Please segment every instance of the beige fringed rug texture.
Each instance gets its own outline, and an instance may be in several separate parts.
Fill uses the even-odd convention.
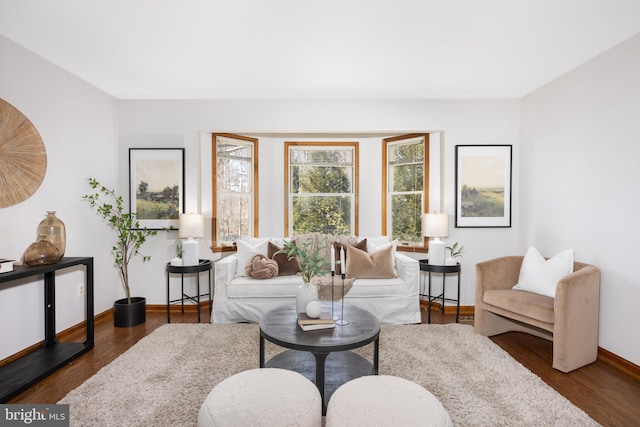
[[[154,331],[58,402],[70,404],[71,426],[195,426],[201,404],[214,386],[232,374],[259,367],[259,330],[256,324],[166,324]],[[383,325],[381,329],[379,374],[394,375],[416,382],[434,394],[442,402],[456,426],[594,426],[598,424],[487,338],[476,334],[470,325],[451,324],[447,325]],[[267,359],[284,349],[273,344],[267,343]],[[360,350],[363,356],[371,358],[372,348],[372,343]]]

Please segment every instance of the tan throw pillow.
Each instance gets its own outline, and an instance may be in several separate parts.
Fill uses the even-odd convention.
[[[289,259],[287,255],[283,253],[276,254],[281,248],[274,244],[270,242],[268,244],[268,258],[276,261],[279,269],[278,276],[294,275],[300,272],[300,267],[298,259],[296,257]]]
[[[251,277],[255,279],[268,279],[273,277],[278,276],[278,265],[276,261],[269,259],[265,255],[258,254],[253,257],[247,264],[245,267],[245,275]]]
[[[347,250],[348,255],[346,259],[346,271],[347,277],[366,279],[386,279],[394,277],[392,257],[392,246],[370,254],[364,251],[348,245]]]
[[[333,242],[335,257],[336,264],[335,265],[335,270],[336,274],[341,274],[342,269],[339,263],[340,259],[340,252],[341,248],[344,248],[345,254],[345,258],[349,258],[348,257],[347,250],[348,245],[343,243],[337,242]],[[367,252],[367,240],[366,238],[352,246],[358,249]],[[345,259],[345,261],[348,266],[348,261]]]

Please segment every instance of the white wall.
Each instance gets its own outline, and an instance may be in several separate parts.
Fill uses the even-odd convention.
[[[640,277],[634,269],[639,254],[640,222],[637,215],[640,210],[640,166],[640,129],[638,125],[640,112],[640,34],[524,98],[522,105],[521,188],[522,253],[528,245],[535,245],[546,255],[550,256],[564,249],[574,248],[576,260],[594,264],[601,269],[600,346],[640,366],[640,330],[637,326],[636,312],[640,295]]]
[[[187,160],[186,210],[197,209],[210,217],[210,203],[202,193],[202,182],[210,182],[206,169],[209,156],[207,132],[215,131],[245,134],[263,134],[286,133],[292,135],[355,133],[400,134],[415,131],[444,130],[444,208],[451,217],[454,212],[454,145],[459,144],[514,144],[514,186],[518,186],[519,100],[437,101],[332,101],[318,100],[296,101],[120,101],[120,143],[121,161],[126,165],[126,150],[130,147],[185,147]],[[464,244],[467,251],[462,262],[462,305],[474,305],[474,263],[497,256],[514,253],[518,247],[518,194],[514,194],[513,227],[508,229],[454,229],[452,218],[449,241],[459,241]],[[283,138],[265,137],[259,141],[260,189],[260,235],[283,235],[284,198],[282,190],[284,149]],[[360,235],[375,235],[381,232],[380,168],[381,162],[380,138],[364,138],[360,140]],[[131,273],[134,287],[141,288],[149,303],[160,304],[166,302],[164,265],[173,255],[177,232],[159,233],[144,250],[153,258],[143,267],[134,264]],[[211,240],[201,241],[201,257],[216,258],[208,249]],[[122,188],[126,188],[128,178],[126,168],[121,168],[120,183]],[[204,166],[196,161],[201,153]]]
[[[113,240],[113,235],[80,198],[90,190],[86,179],[90,176],[102,176],[106,184],[116,184],[118,176],[117,113],[117,101],[48,62],[0,36],[0,96],[19,110],[28,118],[39,132],[47,151],[47,171],[40,188],[28,199],[16,205],[0,209],[0,258],[20,259],[24,251],[36,238],[36,227],[49,210],[54,210],[65,223],[67,232],[67,256],[95,256],[95,307],[97,314],[110,307],[118,293],[119,282],[109,254],[110,248],[106,242]],[[43,339],[44,335],[43,281],[41,279],[0,285],[0,360]],[[77,296],[77,285],[84,282],[83,268],[65,270],[56,276],[57,330],[63,330],[84,320],[83,299]]]

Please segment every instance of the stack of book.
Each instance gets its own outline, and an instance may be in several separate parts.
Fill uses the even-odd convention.
[[[14,260],[4,259],[0,258],[0,273],[10,272],[13,271],[13,264]]]
[[[335,328],[335,323],[332,314],[329,312],[322,312],[319,317],[315,318],[311,318],[305,313],[298,313],[298,325],[303,331],[307,331],[325,329]]]

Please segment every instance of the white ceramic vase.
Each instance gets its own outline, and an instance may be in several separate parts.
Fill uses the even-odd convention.
[[[315,286],[306,282],[301,285],[298,288],[296,296],[296,305],[297,313],[305,313],[307,305],[309,302],[318,300],[318,295],[317,290]]]

